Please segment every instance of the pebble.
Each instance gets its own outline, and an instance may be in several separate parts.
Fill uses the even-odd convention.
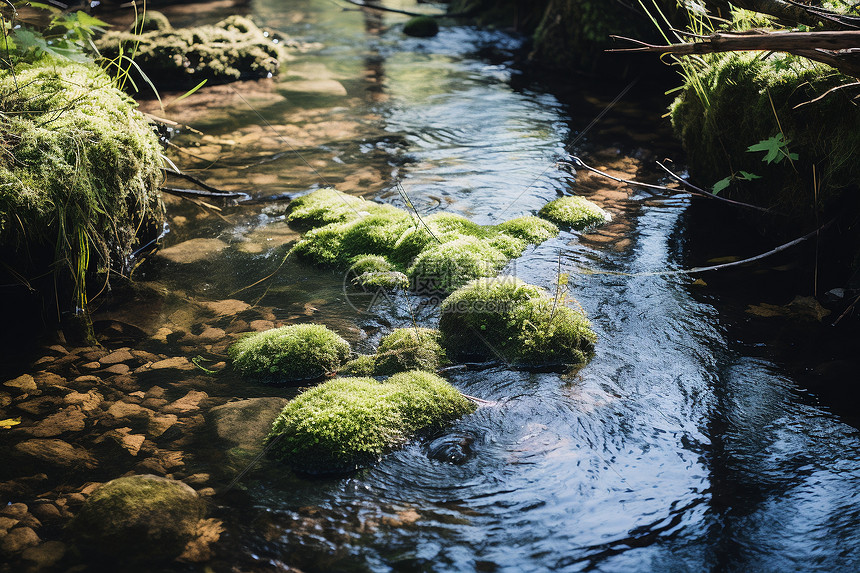
[[[108,372],[114,374],[122,375],[130,372],[130,368],[127,364],[121,363],[112,365],[106,369],[105,367],[105,372]]]
[[[12,398],[10,394],[5,392],[0,392],[0,408],[4,408],[11,404],[12,400]]]
[[[81,365],[81,369],[82,368],[89,370],[96,370],[101,368],[102,367],[100,362],[96,361],[91,361],[93,362],[88,362]]]
[[[44,523],[49,523],[58,520],[62,515],[60,509],[52,503],[48,501],[42,501],[32,504],[31,511],[38,519]]]
[[[18,502],[16,503],[12,503],[0,509],[0,516],[6,517],[19,520],[28,513],[28,505]]]
[[[164,413],[184,415],[199,410],[199,403],[204,399],[209,397],[207,393],[199,391],[191,390],[183,397],[167,405],[163,409]]]
[[[251,308],[249,304],[243,301],[235,299],[227,299],[223,300],[210,302],[202,302],[201,305],[221,316],[235,315]]]
[[[110,430],[94,440],[94,443],[98,444],[110,441],[132,456],[137,456],[145,440],[145,436],[141,434],[132,434],[132,429],[128,427],[121,428]]]
[[[73,392],[65,396],[63,400],[67,404],[79,406],[83,412],[88,412],[97,408],[104,400],[103,396],[97,391],[93,389],[86,393]]]
[[[18,443],[13,449],[20,454],[28,455],[48,464],[65,468],[85,468],[90,469],[95,468],[98,464],[97,460],[83,448],[77,447],[58,439],[31,439]]]
[[[209,482],[211,478],[210,474],[206,473],[197,473],[188,476],[182,480],[186,483],[192,486],[197,486],[205,484]]]
[[[99,359],[99,362],[104,365],[111,365],[134,360],[134,357],[128,348],[121,348]]]
[[[47,542],[25,549],[22,555],[22,559],[34,564],[37,570],[42,570],[52,567],[62,559],[66,553],[67,547],[63,542],[57,541],[47,541]]]
[[[0,517],[0,533],[1,531],[3,536],[10,529],[19,523],[19,520],[14,518],[8,517]]]
[[[76,406],[70,406],[62,410],[45,418],[33,426],[22,430],[35,437],[42,437],[40,438],[53,437],[68,432],[78,432],[84,430],[86,416],[80,408]]]
[[[252,330],[257,331],[264,331],[269,330],[275,328],[274,322],[267,320],[255,320],[251,321],[249,325]]]
[[[226,336],[226,332],[222,328],[208,327],[202,332],[196,338],[201,341],[217,341],[222,339]]]
[[[149,368],[155,370],[164,369],[191,370],[196,369],[186,357],[174,357],[166,359],[151,364]]]
[[[147,433],[152,437],[156,438],[161,436],[178,421],[178,416],[171,414],[166,414],[164,415],[154,415],[149,419],[147,427]]]
[[[17,389],[21,392],[32,392],[38,389],[33,376],[28,374],[24,374],[16,378],[3,383],[5,387]]]
[[[33,529],[29,527],[18,527],[8,531],[7,535],[0,540],[0,551],[8,555],[13,555],[18,553],[31,546],[36,545],[40,542],[40,539]]]

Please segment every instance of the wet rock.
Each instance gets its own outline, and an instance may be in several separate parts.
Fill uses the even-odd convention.
[[[97,390],[91,390],[86,393],[73,392],[64,396],[63,401],[67,404],[77,406],[84,412],[89,412],[99,407],[104,400],[104,398]]]
[[[55,357],[51,356],[45,356],[36,360],[33,364],[35,366],[40,366],[51,363],[55,361]]]
[[[155,340],[162,343],[166,343],[168,337],[174,333],[171,329],[164,327],[158,329],[158,331],[151,337]]]
[[[158,255],[172,262],[182,264],[188,264],[200,262],[214,257],[228,247],[227,243],[218,239],[212,238],[198,238],[188,240],[159,251]]]
[[[134,357],[128,348],[121,348],[99,359],[99,362],[104,365],[112,365],[125,362],[132,361]]]
[[[79,388],[83,386],[91,387],[93,385],[102,383],[102,381],[99,377],[92,375],[82,375],[73,379],[72,382]]]
[[[9,517],[0,517],[0,531],[4,536],[7,531],[13,527],[18,524],[19,520]]]
[[[118,401],[111,405],[108,410],[107,413],[117,419],[146,420],[148,421],[155,413],[153,411],[136,404]]]
[[[108,367],[103,371],[113,374],[122,375],[130,372],[130,368],[127,364],[119,363]]]
[[[11,556],[21,552],[27,548],[38,544],[40,539],[33,529],[29,527],[18,527],[8,531],[5,537],[0,540],[0,553]]]
[[[200,486],[205,484],[210,481],[210,474],[206,473],[196,473],[198,474],[193,474],[183,479],[182,481],[192,486]]]
[[[34,375],[34,379],[38,387],[42,388],[51,387],[61,387],[67,384],[67,380],[63,377],[52,372],[40,371]]]
[[[53,415],[48,416],[35,425],[28,428],[24,428],[23,431],[35,437],[39,437],[44,438],[57,436],[67,432],[78,432],[84,430],[86,417],[82,410],[76,406],[70,406]]]
[[[203,302],[201,304],[202,306],[212,311],[219,316],[233,316],[250,309],[251,305],[243,301],[235,299],[226,299],[221,301]]]
[[[94,440],[95,444],[109,443],[117,446],[119,450],[127,453],[133,456],[137,456],[145,440],[145,436],[141,434],[132,434],[132,429],[128,427],[124,427],[111,430],[100,436]]]
[[[59,508],[51,502],[42,500],[43,501],[38,501],[32,504],[31,510],[32,514],[38,518],[43,523],[47,523],[49,524],[58,520],[63,516]]]
[[[19,502],[10,504],[0,509],[0,516],[13,519],[18,521],[28,513],[28,505]],[[5,528],[9,529],[11,526]]]
[[[122,559],[150,561],[174,558],[181,554],[187,543],[195,538],[198,524],[204,514],[205,504],[191,487],[181,482],[152,475],[138,475],[115,479],[96,490],[85,503],[70,528],[76,541],[84,550],[93,549],[104,555]]]
[[[156,457],[163,468],[168,472],[170,472],[178,469],[184,467],[185,464],[184,459],[184,453],[180,451],[158,450],[156,453]]]
[[[82,448],[74,446],[64,441],[56,439],[30,439],[19,443],[13,448],[17,453],[32,457],[47,464],[64,468],[78,468],[94,469],[98,464],[97,460],[89,452]]]
[[[198,341],[205,342],[214,342],[222,339],[226,336],[226,332],[222,328],[208,327],[203,331],[196,337]]]
[[[48,480],[47,474],[42,473],[30,476],[26,476],[3,482],[0,482],[0,499],[10,499],[26,497],[32,497],[37,489],[42,492],[43,483]]]
[[[15,408],[33,415],[43,415],[54,410],[64,402],[61,398],[53,396],[43,396],[15,404]]]
[[[4,382],[4,386],[14,389],[22,393],[29,393],[37,390],[37,386],[33,377],[29,374],[25,374],[8,381]]]
[[[26,513],[24,516],[23,515],[16,526],[22,526],[29,527],[35,530],[42,527],[42,523],[37,517],[30,513]]]
[[[161,476],[165,476],[168,472],[161,462],[155,457],[150,457],[138,463],[135,467],[135,471],[142,473],[148,473]]]
[[[250,329],[259,332],[270,330],[275,328],[275,323],[269,320],[264,320],[263,319],[251,321],[249,324]]]
[[[0,408],[4,408],[11,404],[12,400],[12,396],[6,392],[0,392]]]
[[[150,436],[155,438],[160,437],[166,433],[178,420],[177,416],[173,414],[167,414],[163,415],[155,415],[150,418],[147,425],[147,432]]]
[[[204,392],[191,390],[185,396],[167,405],[163,408],[163,412],[169,414],[186,415],[195,412],[199,410],[199,403],[204,399],[208,398],[208,395]]]
[[[132,350],[131,352],[134,357],[141,361],[148,362],[156,362],[162,359],[162,358],[155,354],[150,352],[139,350]]]
[[[472,457],[473,453],[472,445],[474,441],[474,437],[467,434],[450,434],[436,439],[425,446],[426,455],[430,458],[459,465],[466,462]]]
[[[64,556],[68,547],[62,542],[53,540],[25,549],[21,557],[24,561],[32,564],[35,570],[43,570],[55,566]]]
[[[173,369],[186,371],[195,369],[195,367],[186,357],[174,357],[166,359],[151,364],[149,368],[153,370],[169,369]]]
[[[224,530],[222,522],[215,519],[207,519],[199,521],[197,526],[194,539],[188,542],[178,560],[195,563],[204,562],[210,560],[212,556],[212,545],[219,540]]]
[[[92,361],[92,362],[88,362],[81,365],[81,368],[88,370],[96,370],[101,368],[102,367],[99,361]]]
[[[240,457],[244,455],[252,455],[260,451],[264,440],[274,420],[289,401],[285,398],[271,397],[261,397],[232,402],[211,409],[207,416],[207,422],[218,438],[227,445],[231,447],[231,454]]]

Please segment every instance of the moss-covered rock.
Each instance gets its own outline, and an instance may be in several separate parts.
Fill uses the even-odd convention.
[[[692,175],[709,186],[722,179],[745,171],[762,177],[754,181],[745,181],[722,193],[736,198],[776,209],[799,219],[815,220],[816,209],[825,209],[834,214],[846,208],[845,199],[853,199],[843,190],[860,182],[860,163],[857,159],[857,151],[860,147],[860,111],[848,90],[836,91],[816,102],[796,108],[798,104],[811,101],[836,86],[854,81],[835,72],[830,68],[795,56],[774,54],[766,58],[752,52],[703,56],[700,70],[691,76],[671,108],[672,121],[687,154]],[[787,150],[799,157],[792,164],[778,155],[772,163],[763,162],[764,152],[748,152],[748,147],[781,135],[788,141]],[[814,165],[819,204],[815,205],[811,190]]]
[[[277,418],[267,439],[271,454],[297,471],[313,474],[345,473],[372,464],[385,454],[402,445],[420,431],[443,428],[458,418],[473,411],[475,407],[452,386],[435,374],[415,371],[397,374],[382,383],[370,378],[336,378],[305,392],[288,404]]]
[[[246,374],[260,377],[267,381],[279,383],[287,383],[318,379],[329,373],[337,371],[346,361],[350,352],[350,344],[334,332],[322,325],[314,324],[300,324],[287,326],[247,335],[239,339],[227,350],[235,368]]]
[[[416,37],[431,37],[437,35],[439,31],[439,26],[436,18],[428,16],[416,16],[407,21],[402,28],[405,35]]]
[[[102,289],[107,280],[127,272],[140,237],[153,238],[162,229],[163,209],[158,192],[161,162],[158,139],[131,99],[113,86],[112,80],[97,66],[47,58],[0,71],[0,240],[0,255],[13,275],[29,280],[53,270],[60,275],[59,285],[72,284],[74,307],[85,307],[87,270],[106,273],[98,282]],[[64,310],[72,306],[61,300],[60,307]]]
[[[190,28],[174,29],[161,18],[151,19],[149,26],[145,22],[142,33],[113,31],[103,35],[96,43],[102,55],[109,59],[117,59],[122,54],[126,56],[132,55],[138,67],[158,87],[174,87],[193,86],[205,79],[211,84],[268,77],[277,74],[285,55],[284,49],[276,38],[268,37],[252,21],[240,16],[231,16],[215,24]],[[121,68],[128,67],[120,61]]]
[[[357,377],[363,377],[374,376],[376,364],[375,359],[375,355],[360,355],[349,361],[340,369],[339,374],[346,376]]]
[[[112,480],[93,492],[69,527],[70,534],[84,551],[95,551],[100,555],[132,561],[157,561],[175,558],[181,553],[187,542],[194,537],[198,523],[205,513],[205,503],[192,488],[181,482],[152,475],[136,475]]]
[[[418,370],[434,372],[449,362],[445,353],[439,343],[440,332],[434,329],[422,328],[416,328],[395,329],[381,341],[375,357],[374,374],[379,375],[389,375],[399,372]]]
[[[611,215],[594,203],[580,196],[564,196],[545,205],[539,212],[540,216],[559,225],[581,230],[610,221]]]
[[[553,224],[535,217],[522,217],[497,225],[479,225],[457,214],[437,213],[427,217],[414,217],[404,210],[359,199],[331,189],[322,189],[293,201],[287,215],[289,222],[300,228],[312,227],[293,248],[292,253],[321,264],[338,265],[352,264],[350,279],[355,285],[364,288],[405,288],[405,277],[410,287],[417,292],[428,294],[446,293],[477,277],[494,276],[511,259],[521,255],[529,244],[539,244],[558,232]]]
[[[482,359],[500,359],[516,365],[541,366],[584,363],[592,353],[596,337],[584,315],[566,306],[565,301],[551,297],[542,289],[509,276],[476,280],[453,292],[442,304],[440,322],[441,342],[450,357],[459,360]]]

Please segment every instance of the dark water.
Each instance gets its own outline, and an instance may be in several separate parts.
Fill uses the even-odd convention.
[[[287,564],[309,571],[856,571],[860,565],[860,438],[856,429],[818,404],[767,352],[739,341],[736,326],[689,276],[658,274],[685,267],[685,198],[634,192],[581,174],[575,179],[555,166],[573,152],[625,176],[648,175],[645,165],[673,146],[657,109],[624,99],[586,134],[580,132],[623,86],[596,86],[579,79],[561,100],[510,66],[516,37],[468,28],[444,28],[437,38],[417,40],[399,34],[400,17],[371,18],[328,2],[262,0],[248,5],[252,16],[303,41],[325,44],[295,57],[283,78],[270,84],[221,88],[189,99],[170,113],[207,133],[208,140],[185,134],[174,141],[204,159],[175,155],[214,184],[271,196],[296,194],[325,184],[403,206],[393,181],[398,180],[421,213],[458,212],[484,224],[532,213],[562,191],[588,195],[614,213],[611,225],[583,237],[568,233],[530,250],[507,269],[526,281],[553,289],[560,272],[571,274],[571,292],[588,314],[599,336],[596,357],[577,374],[533,373],[496,369],[453,372],[448,377],[461,391],[498,403],[459,420],[449,434],[469,443],[470,454],[459,464],[429,458],[426,444],[414,443],[359,475],[338,480],[306,481],[268,464],[247,476],[221,507],[234,553],[220,558],[267,570]],[[408,301],[398,299],[359,314],[342,291],[342,275],[288,261],[266,285],[234,293],[276,269],[294,233],[284,225],[277,202],[213,211],[185,203],[172,203],[168,247],[191,239],[216,237],[226,245],[200,263],[160,261],[143,268],[142,279],[198,298],[236,297],[273,306],[279,319],[308,315],[344,333],[360,350],[370,350],[382,332],[411,323]],[[423,310],[421,321],[433,325],[433,311]]]

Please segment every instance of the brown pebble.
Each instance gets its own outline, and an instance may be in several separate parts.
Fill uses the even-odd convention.
[[[99,362],[104,365],[112,365],[133,360],[134,357],[128,348],[121,348],[99,359]]]
[[[252,330],[257,331],[264,331],[272,329],[275,327],[274,322],[267,320],[253,320],[249,325]]]
[[[22,555],[22,559],[34,564],[36,570],[41,571],[52,567],[63,558],[67,550],[66,545],[60,541],[53,540],[25,549]]]
[[[161,359],[158,355],[150,352],[139,350],[132,350],[131,353],[134,357],[140,360],[147,362],[155,362]]]
[[[130,372],[130,367],[126,364],[122,363],[118,363],[111,366],[105,369],[105,371],[113,374],[117,374],[121,375]]]
[[[18,527],[8,531],[7,535],[0,540],[0,551],[8,555],[13,555],[21,552],[28,547],[36,545],[40,542],[40,539],[33,529],[29,527]]]
[[[82,368],[90,370],[96,370],[101,368],[101,364],[97,361],[92,361],[81,365],[81,369]]]
[[[146,398],[164,398],[166,391],[163,387],[157,386],[152,386],[146,393]]]
[[[42,523],[49,523],[59,519],[62,515],[60,509],[54,504],[48,501],[43,501],[32,504],[31,511]]]
[[[0,509],[0,516],[7,517],[15,519],[20,519],[28,513],[28,505],[19,502],[10,504]]]
[[[210,474],[206,473],[197,473],[186,477],[182,481],[192,486],[196,486],[203,485],[209,482],[211,478]]]
[[[4,386],[15,389],[21,392],[32,392],[36,390],[37,386],[33,377],[28,374],[23,374],[23,375],[3,383]]]
[[[187,358],[183,357],[173,357],[150,364],[150,368],[154,370],[164,369],[193,370],[195,368]]]
[[[72,506],[79,505],[83,504],[86,500],[86,498],[83,494],[79,493],[71,493],[66,496],[65,495],[68,505]]]
[[[50,363],[55,361],[55,357],[51,356],[45,356],[40,358],[33,363],[34,366],[44,365],[45,364]]]
[[[36,516],[31,513],[26,513],[19,521],[18,526],[24,526],[36,529],[41,528],[42,524]]]
[[[4,535],[10,529],[19,523],[19,520],[14,518],[8,517],[0,517],[0,531],[0,535]]]
[[[208,327],[202,332],[197,336],[198,340],[203,341],[215,341],[223,339],[226,335],[226,333],[223,329],[219,328],[212,327]]]
[[[92,494],[96,489],[102,485],[102,482],[89,482],[83,486],[78,492],[84,495],[84,496],[88,496]]]
[[[103,382],[99,377],[92,375],[82,375],[74,378],[73,382],[78,383],[93,383],[97,384]]]
[[[196,492],[201,496],[212,496],[216,495],[216,491],[214,488],[210,487],[206,487],[199,490]]]

